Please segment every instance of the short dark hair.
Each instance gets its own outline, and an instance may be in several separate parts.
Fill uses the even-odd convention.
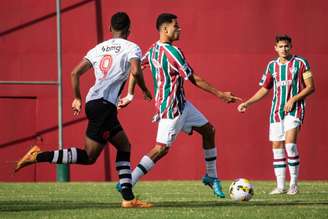
[[[286,34],[283,35],[278,35],[275,37],[275,41],[276,45],[279,41],[286,41],[290,43],[291,45],[292,41],[291,37]]]
[[[161,26],[163,25],[161,24],[167,23],[171,23],[173,19],[177,19],[177,16],[173,14],[169,13],[164,13],[160,14],[157,18],[156,24],[156,28],[159,32]]]
[[[130,26],[130,19],[126,12],[116,12],[111,18],[111,28],[117,31],[128,31],[128,30]]]

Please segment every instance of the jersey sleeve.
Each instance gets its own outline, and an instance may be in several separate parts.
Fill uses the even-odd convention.
[[[146,54],[142,57],[141,62],[142,69],[143,69],[149,66],[149,52],[150,51],[146,52]]]
[[[189,80],[188,79],[193,72],[192,68],[189,66],[182,52],[179,48],[170,46],[172,47],[167,48],[168,50],[168,54],[172,56],[176,64],[176,66],[181,77],[185,79],[185,80]]]
[[[259,85],[267,89],[271,89],[273,86],[273,78],[271,73],[270,72],[270,64],[272,63],[269,63],[259,83]]]
[[[135,58],[141,60],[142,56],[142,53],[140,47],[136,45],[133,45],[128,53],[128,57],[127,55],[129,61],[133,58]]]
[[[95,60],[97,53],[97,47],[94,47],[94,48],[88,51],[84,58],[87,59],[94,67],[94,65],[96,61],[95,62],[96,58]]]

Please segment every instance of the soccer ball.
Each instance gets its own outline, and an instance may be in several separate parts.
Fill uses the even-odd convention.
[[[254,190],[253,186],[250,182],[250,181],[244,178],[240,178],[233,181],[234,182],[230,185],[229,192],[231,199],[235,200],[236,201],[249,201],[252,197],[254,194]]]

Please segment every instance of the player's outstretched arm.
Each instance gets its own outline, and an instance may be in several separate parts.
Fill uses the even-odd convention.
[[[269,90],[263,87],[261,87],[251,98],[244,102],[239,105],[237,109],[238,109],[238,111],[242,113],[245,112],[248,107],[253,104],[257,102],[267,95],[269,92]]]
[[[130,71],[129,75],[130,75],[128,87],[128,93],[125,97],[120,99],[118,105],[118,109],[123,108],[127,106],[132,100],[134,96],[134,94],[135,86],[138,85],[143,92],[144,94],[144,98],[147,100],[151,100],[152,96],[145,83],[142,70],[141,69],[140,60],[136,59],[131,59],[130,62]]]
[[[79,64],[75,67],[71,73],[71,81],[73,92],[74,99],[72,103],[72,110],[74,114],[74,115],[78,115],[80,112],[82,107],[82,103],[80,89],[80,76],[85,73],[85,72],[91,68],[92,68],[92,64],[86,59],[82,59]]]
[[[222,100],[227,103],[233,103],[237,101],[241,101],[242,99],[239,97],[235,96],[230,92],[222,92],[218,90],[203,79],[194,73],[189,76],[189,79],[192,83],[193,84],[198,87],[205,91],[206,91],[216,96]]]

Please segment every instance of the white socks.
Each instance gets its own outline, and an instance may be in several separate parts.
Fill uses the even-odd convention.
[[[286,173],[286,160],[284,150],[283,148],[279,148],[277,149],[272,149],[273,151],[273,163],[274,171],[276,178],[277,184],[277,188],[282,189],[284,189],[285,179]]]
[[[290,185],[297,185],[297,182],[299,173],[299,169],[300,161],[298,152],[296,144],[292,143],[289,143],[285,145],[285,146],[288,158],[288,164],[290,175]]]
[[[141,160],[135,169],[133,170],[132,175],[132,186],[134,186],[139,179],[141,177],[146,174],[155,164],[149,157],[145,155]]]
[[[216,162],[217,154],[217,150],[215,146],[214,148],[210,149],[204,149],[204,152],[206,164],[206,172],[208,176],[214,178],[218,178],[217,171]]]

